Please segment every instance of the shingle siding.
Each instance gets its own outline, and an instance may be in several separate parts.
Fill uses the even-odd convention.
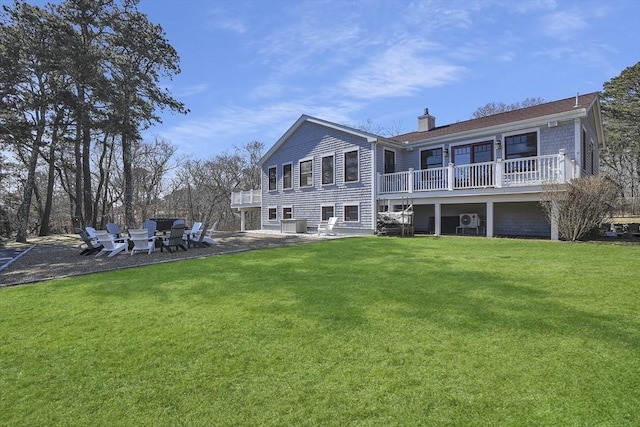
[[[262,210],[262,223],[264,229],[279,229],[283,206],[293,206],[293,218],[306,219],[309,227],[314,228],[321,220],[321,206],[329,204],[335,206],[335,214],[338,218],[337,228],[350,228],[356,230],[373,230],[372,215],[372,183],[371,144],[365,138],[309,122],[300,127],[265,163],[262,170],[262,203],[264,207],[277,206],[278,210],[277,220],[271,222],[268,218],[268,209]],[[344,154],[354,150],[358,150],[359,180],[355,182],[344,182]],[[301,188],[299,184],[300,159],[312,159],[313,169],[313,186]],[[321,177],[322,167],[321,159],[327,155],[334,155],[334,184],[322,185]],[[344,223],[343,218],[344,205],[358,204],[360,221]],[[283,190],[282,177],[282,164],[292,163],[293,189]],[[277,164],[277,190],[268,192],[268,167]]]

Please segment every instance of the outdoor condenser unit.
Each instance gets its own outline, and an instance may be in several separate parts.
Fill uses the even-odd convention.
[[[480,222],[480,220],[478,214],[472,213],[463,213],[465,214],[460,214],[459,220],[461,228],[462,227],[472,227],[474,228],[479,226]]]

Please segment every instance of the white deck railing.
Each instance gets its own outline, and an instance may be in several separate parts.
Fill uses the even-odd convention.
[[[486,188],[494,188],[539,185],[545,182],[566,182],[577,176],[574,172],[575,166],[568,158],[562,149],[558,154],[507,160],[499,159],[494,162],[488,162],[460,165],[450,164],[446,167],[421,170],[412,170],[387,174],[378,174],[380,194],[395,193],[410,193],[426,191],[447,191]]]
[[[239,207],[243,206],[248,207],[259,207],[261,204],[261,190],[250,190],[246,191],[236,192],[231,193],[231,207]]]

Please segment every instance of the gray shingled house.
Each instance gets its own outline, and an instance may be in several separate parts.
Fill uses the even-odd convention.
[[[581,176],[598,173],[599,151],[604,142],[598,93],[592,93],[485,117],[439,126],[427,109],[419,118],[417,131],[388,138],[305,115],[301,116],[261,159],[262,189],[232,194],[232,206],[240,211],[244,229],[244,213],[260,209],[262,230],[282,230],[293,225],[293,231],[314,231],[320,223],[337,216],[336,231],[353,234],[370,234],[376,231],[377,213],[398,211],[412,205],[412,228],[417,232],[437,234],[470,233],[487,236],[526,236],[558,238],[557,228],[547,222],[539,204],[543,182],[566,182]]]

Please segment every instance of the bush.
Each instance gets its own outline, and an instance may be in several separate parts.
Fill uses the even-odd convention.
[[[600,225],[602,221],[610,215],[618,197],[619,191],[617,184],[608,178],[601,176],[589,176],[583,178],[575,179],[568,183],[549,183],[543,185],[543,189],[541,205],[548,220],[551,224],[556,223],[560,234],[563,239],[573,241],[580,240],[592,230]]]

